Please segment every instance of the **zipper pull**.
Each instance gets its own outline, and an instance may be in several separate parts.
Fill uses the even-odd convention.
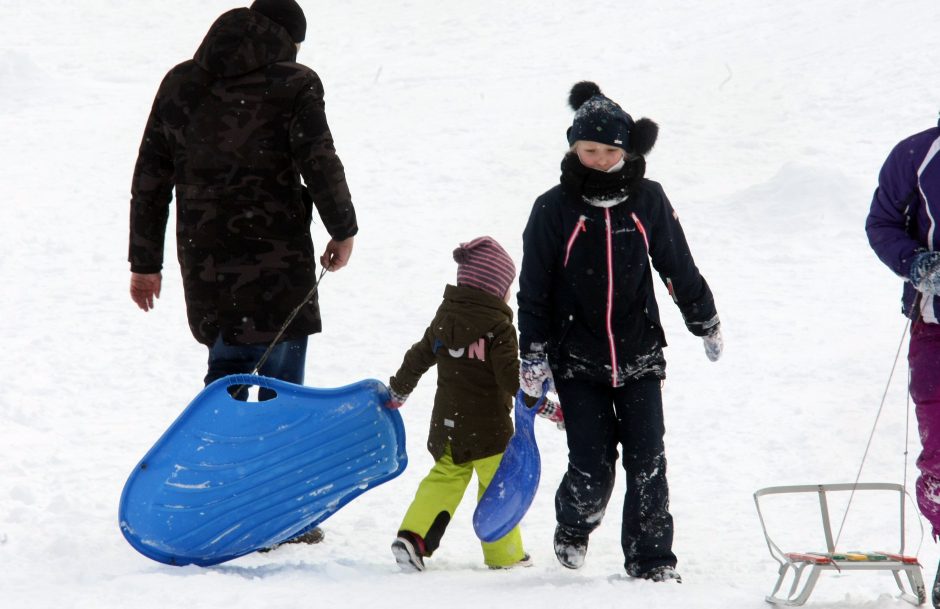
[[[567,266],[571,251],[575,241],[579,232],[586,232],[586,221],[587,217],[585,215],[581,215],[577,223],[568,240],[565,258],[563,264],[563,268]]]

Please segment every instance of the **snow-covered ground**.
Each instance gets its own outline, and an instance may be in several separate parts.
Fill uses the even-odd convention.
[[[661,138],[649,158],[648,176],[662,183],[681,216],[699,267],[712,285],[723,322],[727,353],[713,365],[661,290],[660,303],[670,344],[665,392],[668,453],[681,587],[634,581],[624,576],[619,541],[620,488],[579,572],[564,570],[552,556],[553,494],[566,464],[564,436],[546,423],[537,428],[543,457],[542,487],[522,527],[534,568],[504,572],[485,570],[470,522],[473,503],[469,494],[425,574],[400,575],[388,548],[408,502],[432,460],[423,448],[435,378],[429,373],[402,412],[408,431],[409,468],[398,478],[367,493],[327,521],[325,543],[250,556],[213,568],[163,566],[136,553],[118,532],[117,509],[122,485],[136,462],[201,387],[206,351],[192,339],[186,326],[178,270],[170,253],[158,308],[145,316],[128,299],[126,251],[129,183],[141,132],[156,88],[166,69],[192,55],[213,18],[234,5],[220,0],[151,2],[0,0],[0,181],[5,192],[0,230],[0,321],[4,343],[0,364],[7,377],[0,395],[0,607],[161,608],[438,606],[761,608],[777,569],[764,543],[751,496],[761,486],[854,480],[901,335],[900,283],[871,253],[862,228],[879,167],[896,140],[932,125],[940,103],[940,69],[935,52],[940,5],[933,0],[795,0],[790,2],[657,0],[597,4],[576,0],[303,2],[310,27],[299,60],[317,69],[326,86],[328,113],[362,226],[350,266],[321,284],[325,332],[312,339],[307,384],[327,388],[369,377],[386,379],[428,322],[456,268],[449,253],[458,242],[489,233],[520,259],[521,233],[533,199],[556,182],[571,114],[565,99],[574,81],[591,78],[632,114],[660,122]],[[903,481],[906,400],[902,381],[891,388],[862,480]],[[885,573],[825,574],[811,602],[814,607],[902,608]],[[895,526],[896,511],[860,502],[846,524],[845,549],[887,547],[872,538]],[[909,552],[918,550],[930,581],[940,553],[909,509]],[[918,444],[914,433],[906,480],[911,483]],[[822,549],[819,533],[796,549]],[[801,508],[778,513],[802,521]],[[315,226],[318,250],[327,237]]]

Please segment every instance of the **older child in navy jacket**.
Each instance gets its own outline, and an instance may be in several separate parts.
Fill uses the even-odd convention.
[[[524,252],[518,297],[522,388],[531,396],[541,395],[543,381],[552,380],[565,414],[570,463],[556,494],[555,554],[563,566],[574,569],[582,566],[587,550],[589,534],[600,524],[613,488],[619,443],[627,476],[621,538],[627,574],[656,581],[680,581],[672,548],[673,524],[668,508],[661,383],[665,376],[663,349],[666,343],[653,290],[652,272],[655,267],[677,304],[691,333],[704,338],[708,358],[717,361],[722,348],[719,320],[710,289],[694,263],[677,216],[659,184],[644,178],[646,153],[653,147],[659,128],[649,119],[634,120],[590,81],[574,85],[569,100],[576,113],[567,137],[571,149],[562,161],[560,182],[537,199],[524,232]]]

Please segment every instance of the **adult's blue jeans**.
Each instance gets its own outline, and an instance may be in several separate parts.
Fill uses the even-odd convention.
[[[204,380],[206,385],[222,377],[233,374],[250,374],[269,346],[268,344],[232,345],[226,344],[220,336],[209,349],[207,374]],[[308,336],[280,342],[274,348],[260,370],[259,374],[297,384],[303,384]],[[265,388],[259,388],[258,401],[272,399],[277,393]],[[248,394],[247,389],[242,389],[234,396],[238,399],[245,400]]]

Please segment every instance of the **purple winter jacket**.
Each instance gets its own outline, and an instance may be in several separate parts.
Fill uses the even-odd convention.
[[[930,295],[923,295],[915,290],[909,280],[913,259],[918,252],[940,250],[940,235],[937,230],[937,220],[940,215],[940,128],[935,127],[904,139],[891,151],[882,168],[866,222],[866,232],[871,246],[880,259],[898,275],[905,279],[902,302],[904,314],[913,319],[918,315],[914,307],[915,299],[920,297],[919,313],[927,323],[937,323],[940,318],[940,299]]]

